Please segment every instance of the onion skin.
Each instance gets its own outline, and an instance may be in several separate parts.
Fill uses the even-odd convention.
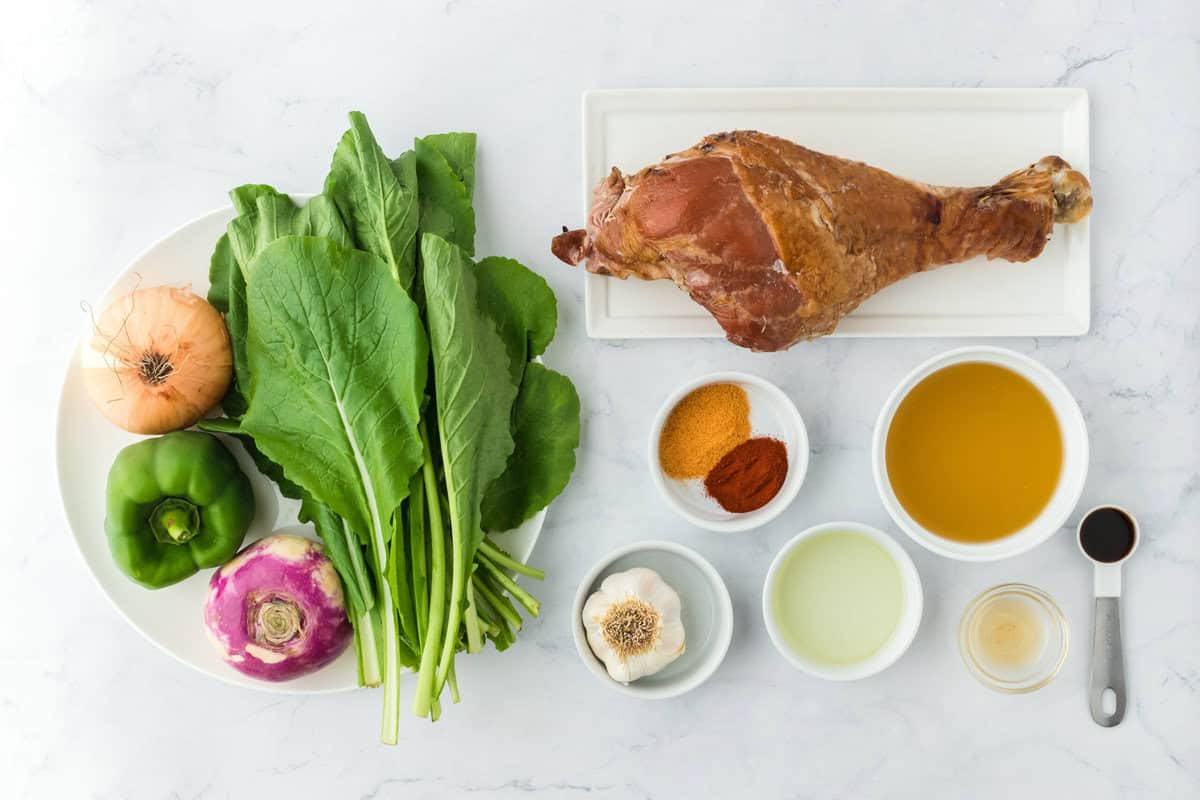
[[[213,574],[204,608],[204,619],[208,636],[229,666],[250,677],[267,681],[286,681],[314,672],[336,659],[350,643],[354,634],[346,613],[341,582],[319,543],[302,537],[282,534],[267,537],[249,546]],[[286,641],[270,642],[270,634],[280,632],[262,624],[264,597],[268,604],[275,599],[276,620],[302,620],[292,636],[285,630]]]
[[[164,286],[136,290],[109,305],[97,320],[94,335],[81,356],[86,390],[104,416],[117,426],[134,433],[152,435],[190,427],[218,404],[232,381],[233,361],[229,335],[220,313],[204,299],[185,289]]]

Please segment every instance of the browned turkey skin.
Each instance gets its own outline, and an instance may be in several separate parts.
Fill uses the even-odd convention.
[[[818,153],[788,141],[751,130],[710,135],[699,144],[628,177],[616,169],[596,188],[586,229],[565,231],[553,239],[552,253],[571,265],[586,260],[589,272],[621,278],[671,279],[714,316],[733,343],[759,351],[774,351],[833,331],[841,318],[869,296],[909,274],[981,256],[1024,262],[1040,254],[1056,222],[1074,223],[1088,216],[1092,203],[1088,180],[1059,157],[1051,155],[986,187],[964,188],[935,186],[907,180],[868,165]]]

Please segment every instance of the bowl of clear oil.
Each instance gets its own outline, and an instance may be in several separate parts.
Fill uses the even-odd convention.
[[[792,665],[816,677],[837,681],[857,680],[876,674],[900,659],[915,637],[923,612],[923,594],[920,579],[912,560],[893,538],[873,527],[854,522],[834,522],[809,528],[789,541],[776,556],[765,579],[762,600],[765,625],[775,647]]]

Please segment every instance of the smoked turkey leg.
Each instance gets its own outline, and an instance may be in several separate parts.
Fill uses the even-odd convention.
[[[832,332],[841,318],[869,296],[909,274],[981,256],[1024,262],[1040,254],[1056,223],[1075,223],[1086,217],[1093,205],[1088,180],[1058,156],[1049,156],[986,187],[966,188],[935,186],[907,180],[868,165],[818,153],[788,141],[751,130],[710,135],[694,147],[626,178],[616,168],[595,190],[586,229],[566,231],[553,239],[552,252],[570,265],[586,260],[589,272],[621,278],[671,279],[714,316],[733,343],[759,351],[773,351]]]

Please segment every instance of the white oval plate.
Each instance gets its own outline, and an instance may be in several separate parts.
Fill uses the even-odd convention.
[[[582,221],[590,211],[592,189],[616,166],[631,173],[714,132],[755,129],[784,137],[818,151],[868,163],[899,175],[942,185],[983,186],[1046,154],[1058,154],[1086,175],[1090,173],[1089,97],[1086,90],[1074,88],[773,88],[587,90],[583,95],[583,143]],[[960,265],[915,274],[870,297],[840,322],[831,337],[890,337],[1074,336],[1088,333],[1091,309],[1090,222],[1058,226],[1039,258],[1020,265],[979,257]],[[724,338],[723,330],[706,311],[668,281],[619,280],[582,271],[586,328],[592,338]]]
[[[156,646],[194,669],[228,683],[261,690],[293,694],[333,692],[357,688],[356,658],[353,645],[329,667],[292,681],[275,684],[250,679],[225,664],[205,636],[201,610],[212,570],[204,570],[174,586],[149,591],[127,579],[112,562],[104,533],[105,487],[109,468],[119,449],[144,437],[125,432],[105,420],[90,399],[82,382],[78,346],[67,368],[60,395],[56,430],[55,457],[61,498],[69,526],[85,562],[102,589],[126,620]],[[199,295],[207,294],[209,262],[214,246],[235,213],[229,206],[198,217],[154,244],[123,271],[96,307],[97,313],[113,299],[140,285],[189,285]],[[245,540],[247,544],[278,529],[291,528],[316,538],[311,526],[298,527],[298,502],[282,497],[273,483],[261,475],[236,440],[224,439],[253,483],[257,507],[255,519]],[[514,556],[524,561],[533,550],[545,517],[544,509],[517,529],[495,537]],[[91,335],[90,328],[81,331],[81,342]]]

